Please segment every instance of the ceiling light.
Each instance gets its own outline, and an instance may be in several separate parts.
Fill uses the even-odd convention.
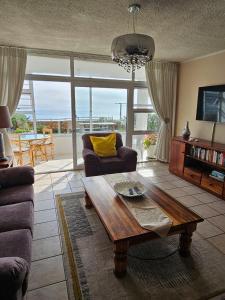
[[[153,38],[150,36],[142,34],[135,33],[135,25],[136,17],[140,10],[141,6],[138,4],[133,4],[128,7],[128,10],[132,15],[133,33],[119,36],[114,39],[111,46],[112,60],[118,63],[118,65],[123,67],[126,71],[131,72],[129,71],[135,72],[135,70],[140,68],[146,64],[146,62],[151,61],[153,58],[155,50],[155,46]]]

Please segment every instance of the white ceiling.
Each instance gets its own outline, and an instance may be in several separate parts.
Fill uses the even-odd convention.
[[[127,33],[128,29],[128,16],[127,7],[132,1],[124,0],[29,0],[0,0],[0,45],[13,45],[25,47],[69,51],[84,53],[110,55],[110,49],[112,40],[115,36]],[[225,49],[225,0],[140,0],[136,1],[142,5],[142,9],[138,19],[137,32],[150,35],[155,39],[156,49],[155,58],[176,61],[181,61],[219,51]]]

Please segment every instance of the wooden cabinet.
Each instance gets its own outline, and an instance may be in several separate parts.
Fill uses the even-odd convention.
[[[223,192],[223,187],[224,183],[214,179],[210,177],[206,174],[203,174],[201,184],[202,187],[206,188],[206,189],[215,193],[221,196],[222,196]]]
[[[211,177],[210,175],[213,170],[215,170],[225,174],[225,145],[217,143],[212,144],[208,141],[202,140],[187,141],[180,137],[175,137],[172,141],[171,146],[170,157],[169,170],[173,173],[210,192],[219,197],[225,199],[225,183],[217,180]],[[215,153],[218,156],[215,159]]]
[[[175,140],[172,140],[170,154],[170,160],[169,169],[171,172],[176,174],[180,176],[183,174],[184,164],[185,145],[186,144]]]
[[[194,183],[199,184],[200,184],[202,175],[201,171],[194,169],[186,167],[184,167],[184,174],[183,174],[185,178],[185,179],[189,180]]]

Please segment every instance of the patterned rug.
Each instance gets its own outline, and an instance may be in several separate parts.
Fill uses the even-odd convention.
[[[164,299],[179,300],[187,300],[208,299],[225,291],[225,255],[223,254],[207,241],[203,239],[198,235],[194,236],[192,244],[192,255],[188,258],[182,258],[176,250],[178,245],[178,236],[174,236],[147,242],[133,246],[129,249],[127,275],[121,279],[116,278],[113,273],[113,246],[110,240],[93,208],[88,210],[84,207],[84,197],[83,193],[78,194],[65,194],[57,197],[57,206],[61,227],[61,231],[64,249],[64,263],[68,284],[71,299],[92,299],[101,300],[105,299],[118,300],[122,299],[137,300],[145,299],[158,300]]]

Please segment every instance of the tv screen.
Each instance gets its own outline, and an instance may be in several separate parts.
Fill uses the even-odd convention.
[[[196,116],[196,120],[210,121],[215,122],[225,122],[225,85],[218,85],[216,86],[201,87],[199,88],[198,97],[197,112]]]

